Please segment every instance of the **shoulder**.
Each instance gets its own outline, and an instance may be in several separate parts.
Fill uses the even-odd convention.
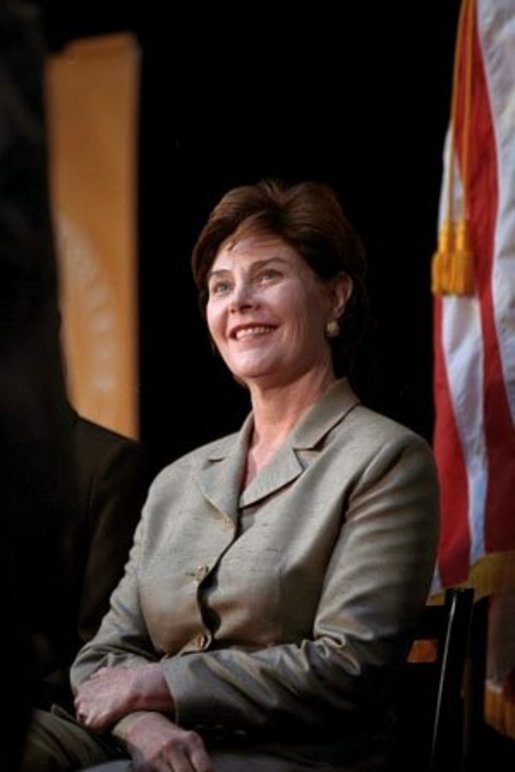
[[[339,427],[340,432],[354,436],[357,442],[374,447],[389,443],[405,445],[414,445],[427,448],[429,451],[429,446],[425,439],[404,425],[359,403],[354,408],[347,416],[345,421]]]
[[[93,480],[110,479],[114,485],[115,480],[128,480],[132,478],[142,481],[147,489],[155,471],[149,455],[144,445],[140,442],[87,419],[79,416],[73,426],[72,434],[75,457],[81,488],[88,486]]]
[[[331,388],[307,415],[293,435],[293,446],[297,448],[309,448],[314,449],[329,448],[338,449],[351,456],[373,455],[384,447],[417,446],[430,450],[425,440],[406,427],[391,419],[364,406],[352,389],[347,379],[342,379],[334,384]]]
[[[344,419],[335,425],[326,440],[326,449],[332,448],[340,463],[362,481],[382,478],[386,474],[395,474],[401,479],[414,476],[414,479],[426,478],[435,486],[437,476],[433,453],[427,441],[409,428],[386,416],[376,412],[358,403],[347,414]]]
[[[128,437],[83,417],[79,416],[74,423],[73,430],[74,441],[82,447],[89,447],[96,450],[110,449],[128,448],[137,452],[143,449],[142,444],[138,441]]]

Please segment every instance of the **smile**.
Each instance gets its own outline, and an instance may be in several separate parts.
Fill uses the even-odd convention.
[[[239,327],[231,333],[231,337],[238,341],[242,339],[254,336],[261,336],[273,332],[276,328],[272,326],[264,325],[247,325],[249,326]]]

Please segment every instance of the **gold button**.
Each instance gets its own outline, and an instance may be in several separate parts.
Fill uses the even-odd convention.
[[[208,643],[208,639],[206,635],[200,634],[194,640],[194,644],[197,649],[201,650],[205,648],[207,648],[206,647]]]
[[[196,568],[193,575],[195,581],[199,583],[205,578],[209,571],[209,567],[205,564],[199,564]]]

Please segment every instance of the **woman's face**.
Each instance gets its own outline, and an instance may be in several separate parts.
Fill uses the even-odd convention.
[[[207,320],[210,333],[221,355],[234,375],[249,384],[253,382],[263,385],[285,385],[313,370],[332,370],[330,350],[325,334],[326,322],[338,317],[342,312],[351,287],[351,280],[344,275],[332,283],[322,282],[294,249],[275,234],[260,233],[248,236],[234,243],[229,239],[221,245],[208,276]]]

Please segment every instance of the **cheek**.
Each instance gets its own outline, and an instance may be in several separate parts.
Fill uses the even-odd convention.
[[[211,336],[211,337],[215,338],[219,329],[219,319],[220,315],[216,313],[216,309],[208,302],[206,309],[206,319],[208,330]]]
[[[324,311],[317,295],[307,295],[304,293],[298,293],[295,297],[289,296],[285,301],[283,305],[284,314],[292,320],[297,328],[302,331],[303,334],[307,334],[311,337],[319,332],[323,334],[324,318]]]

